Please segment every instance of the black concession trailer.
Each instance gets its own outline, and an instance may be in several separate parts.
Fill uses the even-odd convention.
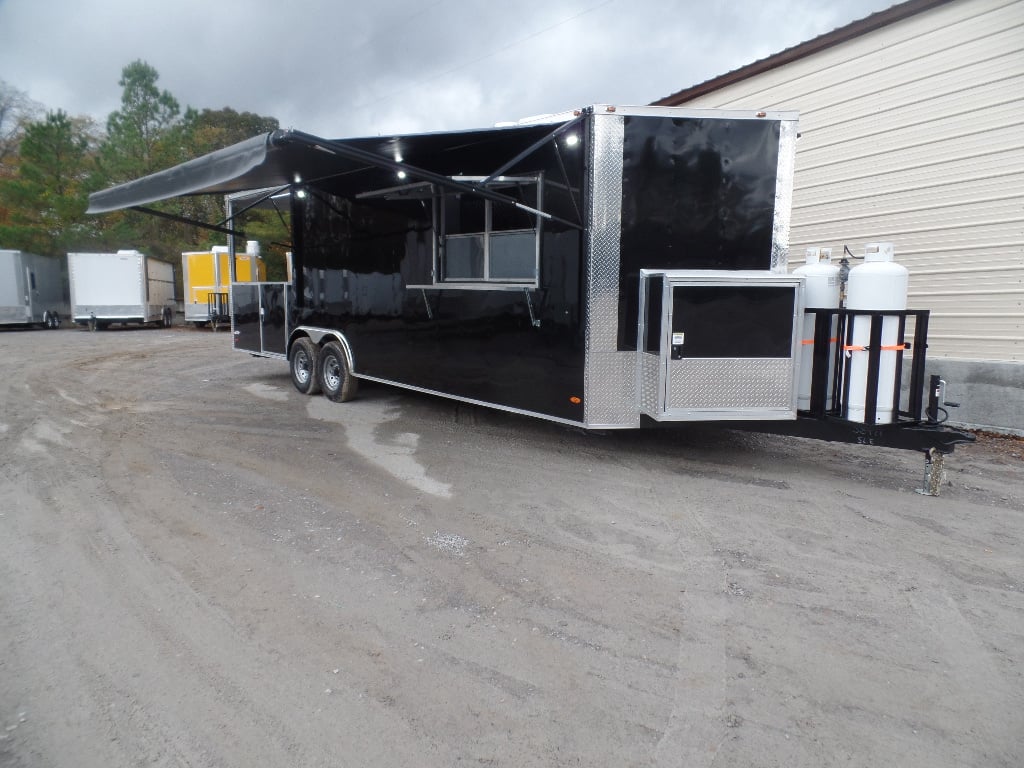
[[[90,196],[90,213],[100,213],[180,195],[226,194],[229,209],[226,221],[209,227],[238,236],[233,220],[252,206],[274,204],[289,213],[293,274],[288,283],[233,283],[231,297],[234,347],[252,354],[288,360],[297,389],[343,401],[354,395],[358,379],[373,380],[590,429],[633,428],[699,420],[827,439],[945,452],[971,437],[939,426],[937,394],[925,381],[927,311],[852,312],[836,307],[805,307],[802,277],[788,272],[788,235],[797,129],[796,113],[597,106],[489,129],[368,138],[326,139],[291,130],[263,135],[162,172]],[[849,337],[855,315],[872,325],[898,321],[899,342],[857,347],[867,357],[862,420],[849,420]],[[804,345],[814,345],[810,408],[798,410],[799,371]],[[879,380],[886,354],[898,355],[895,377]],[[803,319],[809,311],[817,320],[814,339],[803,339]]]

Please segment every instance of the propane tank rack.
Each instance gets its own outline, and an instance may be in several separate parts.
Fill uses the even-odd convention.
[[[814,316],[814,331],[810,399],[810,407],[804,412],[813,417],[833,416],[870,425],[893,423],[921,424],[923,418],[925,369],[929,310],[886,310],[806,309],[805,314]],[[851,419],[851,389],[862,388],[861,406],[864,418]],[[904,351],[912,351],[909,382],[905,399],[901,397]],[[868,324],[867,343],[855,343],[855,318],[864,318]],[[889,319],[895,321],[895,339],[883,339],[883,328]],[[866,356],[866,364],[859,382],[854,364],[856,355]],[[886,381],[883,375],[883,355],[891,355],[890,375]],[[880,412],[879,401],[892,404],[891,416]],[[912,341],[907,341],[907,318],[914,320]]]
[[[938,376],[931,376],[927,406],[925,402],[925,367],[929,310],[891,310],[881,311],[809,308],[804,311],[814,319],[810,408],[799,411],[796,422],[767,422],[736,424],[737,428],[840,442],[922,451],[925,459],[925,495],[938,496],[942,477],[942,456],[952,452],[956,445],[975,441],[975,435],[944,426],[939,417],[940,382]],[[853,354],[866,355],[863,378],[862,420],[850,419],[850,390],[854,385]],[[867,343],[854,344],[854,323],[869,323]],[[886,321],[896,321],[895,343],[883,343],[883,326]],[[888,381],[882,374],[884,353],[895,354],[895,366]],[[908,386],[903,390],[903,360],[905,351],[912,352]],[[891,416],[879,419],[879,402],[890,400],[893,405]],[[912,340],[907,342],[908,320],[912,321]]]

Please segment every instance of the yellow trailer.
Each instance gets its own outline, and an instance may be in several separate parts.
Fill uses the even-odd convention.
[[[185,323],[193,323],[198,327],[205,327],[208,323],[215,328],[230,321],[229,297],[231,281],[231,259],[228,246],[214,246],[210,251],[182,252],[182,270],[185,298],[184,307]],[[258,241],[248,241],[245,253],[235,253],[235,282],[260,282],[266,279],[266,266],[260,257]]]

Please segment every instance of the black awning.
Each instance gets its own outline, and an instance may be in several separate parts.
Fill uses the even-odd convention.
[[[236,191],[262,185],[257,183],[239,182],[249,177],[258,178],[266,163],[273,134],[263,134],[160,172],[91,194],[87,213],[98,214],[143,205],[173,197],[184,195]],[[279,183],[273,181],[261,186],[269,186]]]
[[[161,200],[185,195],[218,194],[308,184],[345,196],[394,185],[398,163],[407,166],[412,177],[417,169],[426,171],[428,176],[487,175],[503,162],[529,149],[556,129],[558,124],[544,124],[457,132],[356,139],[324,139],[293,130],[279,130],[253,138],[168,169],[90,195],[87,213],[96,214],[143,206]]]

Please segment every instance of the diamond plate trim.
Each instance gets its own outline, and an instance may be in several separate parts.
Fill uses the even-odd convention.
[[[650,415],[656,415],[660,409],[659,404],[660,376],[663,364],[661,356],[648,353],[640,353],[640,394],[641,412]]]
[[[795,164],[795,158],[798,122],[794,120],[782,120],[780,124],[780,132],[773,227],[771,262],[771,272],[786,273],[788,268],[788,258]]]
[[[585,402],[584,422],[588,425],[617,426],[638,425],[636,352],[617,352],[618,296],[619,286],[622,186],[622,158],[624,142],[624,117],[613,114],[594,114],[591,119],[591,146],[589,184],[588,237],[586,247],[586,289],[585,342],[586,358],[584,378]]]
[[[683,409],[793,409],[794,360],[790,358],[766,359],[685,359],[669,362],[666,410]]]

